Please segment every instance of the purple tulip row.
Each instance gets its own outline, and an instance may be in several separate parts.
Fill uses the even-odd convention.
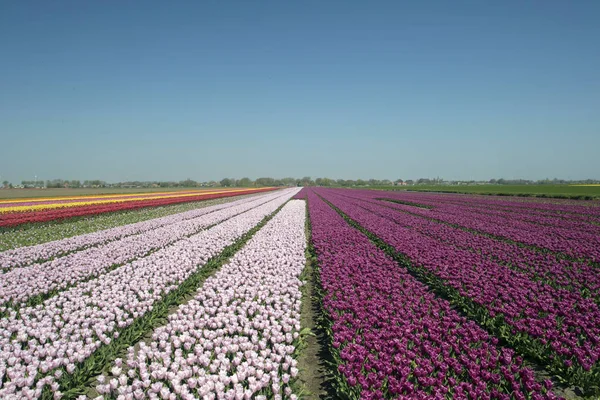
[[[600,220],[600,208],[597,201],[592,201],[588,202],[582,201],[562,200],[554,199],[550,201],[543,199],[530,199],[514,197],[513,198],[489,196],[471,195],[439,194],[406,192],[404,193],[393,193],[394,196],[400,196],[403,198],[419,199],[419,201],[428,202],[432,205],[448,204],[461,205],[483,209],[502,210],[508,212],[525,211],[528,213],[536,213],[541,215],[554,216],[574,216],[580,219],[589,221],[594,220]]]
[[[457,205],[449,204],[445,204],[444,208],[450,210],[455,209],[468,212],[475,216],[486,216],[510,219],[517,217],[520,221],[529,223],[534,225],[540,225],[558,229],[578,231],[589,234],[596,235],[600,234],[600,226],[578,217],[579,215],[573,214],[569,217],[565,217],[558,215],[553,215],[534,213],[528,210],[524,210],[518,211],[492,208],[488,207],[484,208],[477,207],[472,204]]]
[[[600,263],[600,235],[586,232],[559,227],[553,227],[540,224],[534,224],[522,221],[519,213],[508,214],[504,217],[480,214],[474,215],[473,212],[464,207],[439,205],[430,210],[407,205],[385,202],[395,208],[460,226],[501,237],[507,238],[522,243],[565,254],[577,258],[584,258]],[[420,202],[420,194],[408,193],[385,193],[385,198],[415,202]],[[383,197],[380,192],[354,191],[351,195],[374,199]],[[527,214],[526,208],[522,213]],[[339,190],[337,192],[347,192]]]
[[[35,296],[44,295],[48,293],[66,288],[85,280],[102,275],[116,265],[121,265],[177,242],[206,228],[281,196],[279,191],[233,203],[229,203],[227,207],[218,206],[218,208],[195,218],[187,219],[134,235],[126,237],[49,261],[20,268],[16,268],[2,275],[0,283],[0,312],[4,311],[6,303],[17,304],[23,303]]]
[[[244,204],[255,199],[251,197],[234,201],[196,209],[185,212],[127,225],[44,243],[32,246],[18,248],[0,253],[0,273],[18,267],[28,266],[33,263],[51,259],[75,251],[106,244],[110,242],[166,227],[199,217],[222,209]]]
[[[403,213],[392,213],[383,217],[356,205],[332,191],[320,190],[318,192],[366,229],[373,233],[410,259],[414,265],[441,280],[443,284],[457,291],[462,297],[471,301],[489,313],[489,318],[502,317],[500,324],[507,327],[512,340],[519,338],[524,343],[530,344],[535,356],[551,364],[554,369],[569,379],[576,379],[582,385],[588,385],[600,368],[600,309],[594,300],[583,298],[579,292],[555,288],[540,281],[534,281],[525,274],[505,266],[478,253],[458,248],[407,227],[402,220]],[[384,206],[380,214],[385,215]]]
[[[312,240],[319,264],[321,285],[324,293],[323,306],[332,321],[332,351],[342,378],[338,391],[345,392],[345,397],[368,399],[399,398],[410,399],[496,399],[557,398],[551,391],[551,381],[537,382],[531,369],[526,368],[512,350],[499,347],[495,338],[454,311],[448,302],[435,296],[423,285],[373,244],[361,233],[347,224],[336,212],[309,190],[308,201],[312,232]]]
[[[543,218],[542,222],[549,225],[566,226],[572,226],[574,229],[597,232],[600,222],[600,217],[584,213],[587,211],[596,209],[592,207],[587,207],[581,211],[583,214],[578,211],[569,212],[565,212],[558,210],[539,210],[532,207],[525,209],[489,206],[480,206],[475,203],[470,202],[465,205],[472,208],[484,211],[494,211],[503,212],[513,216],[517,214],[526,218],[530,215]],[[529,221],[539,222],[532,219]]]
[[[99,277],[62,292],[37,306],[21,308],[19,314],[12,311],[8,317],[0,319],[0,361],[0,394],[1,399],[38,398],[45,387],[60,397],[58,380],[63,373],[71,374],[77,369],[76,365],[87,358],[104,344],[109,344],[113,338],[118,337],[120,329],[130,326],[135,320],[151,310],[154,303],[173,290],[200,267],[255,226],[266,216],[273,212],[298,191],[294,189],[280,192],[284,195],[199,233]]]
[[[417,231],[434,239],[461,250],[466,250],[480,254],[488,259],[497,261],[528,276],[532,280],[547,283],[558,288],[577,291],[584,297],[592,297],[598,302],[600,298],[600,275],[597,267],[588,264],[566,259],[558,259],[552,254],[539,252],[513,243],[494,239],[483,235],[479,235],[425,218],[406,213],[398,212],[375,200],[343,197],[342,200],[388,219],[400,225]]]
[[[478,215],[464,208],[437,208],[425,214],[421,211],[416,211],[422,214],[443,221],[497,236],[507,238],[514,241],[568,255],[575,258],[584,258],[600,263],[600,235],[583,231],[526,222],[522,220],[522,214],[510,215],[503,217],[482,214]],[[407,209],[403,206],[394,205],[402,209]]]
[[[308,189],[303,187],[294,197],[294,199],[304,200],[306,197],[306,193]]]
[[[266,399],[297,398],[290,385],[298,374],[297,361],[293,358],[300,331],[301,282],[299,276],[305,265],[305,201],[292,200],[271,220],[225,265],[214,276],[207,279],[193,300],[179,308],[178,312],[170,316],[168,324],[155,331],[149,344],[141,343],[140,348],[130,347],[125,362],[118,358],[113,365],[109,375],[100,377],[97,392],[108,397],[129,396],[135,399]]]

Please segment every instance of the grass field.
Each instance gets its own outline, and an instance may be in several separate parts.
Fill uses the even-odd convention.
[[[62,188],[40,189],[0,189],[0,199],[14,199],[25,198],[48,197],[75,196],[82,196],[108,194],[127,194],[142,193],[165,192],[193,191],[210,190],[214,190],[215,188],[188,188],[181,187],[179,188]],[[237,189],[235,188],[226,188],[229,189]],[[217,188],[215,189],[225,189],[223,188]]]
[[[582,199],[600,199],[600,185],[471,185],[467,186],[433,185],[417,186],[390,186],[377,189],[398,191],[398,190],[421,191],[474,194],[512,196],[539,197]]]

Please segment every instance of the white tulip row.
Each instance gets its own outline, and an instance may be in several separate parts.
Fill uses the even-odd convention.
[[[167,325],[156,330],[149,345],[141,343],[139,349],[131,346],[125,363],[120,359],[116,360],[109,376],[100,376],[97,392],[120,400],[133,399],[266,399],[296,398],[289,385],[298,373],[293,355],[300,328],[301,283],[299,276],[305,265],[305,201],[292,200],[266,225],[225,265],[212,277],[207,279],[195,298],[171,315]]]
[[[77,363],[83,361],[104,344],[107,345],[118,336],[119,330],[132,324],[134,320],[152,309],[154,303],[176,288],[209,260],[242,236],[296,193],[297,189],[283,190],[284,195],[215,226],[101,276],[60,293],[37,306],[21,308],[19,315],[13,311],[8,317],[0,319],[0,399],[39,398],[44,387],[48,387],[60,398],[58,380],[64,366],[67,373],[74,373]]]
[[[229,207],[221,208],[192,219],[188,219],[130,236],[98,246],[94,247],[43,263],[14,269],[1,275],[0,286],[0,313],[6,309],[2,306],[9,302],[16,304],[23,303],[32,297],[68,287],[77,283],[103,274],[113,266],[125,263],[146,255],[150,252],[170,245],[209,226],[220,222],[240,213],[248,210],[282,195],[280,191],[255,198],[247,199],[239,202],[231,203]]]
[[[9,270],[13,268],[26,266],[30,264],[66,254],[75,251],[103,244],[129,236],[134,235],[194,218],[225,208],[241,204],[247,201],[252,201],[254,197],[238,200],[192,210],[185,212],[145,221],[81,235],[44,243],[37,245],[17,248],[0,253],[0,272]]]

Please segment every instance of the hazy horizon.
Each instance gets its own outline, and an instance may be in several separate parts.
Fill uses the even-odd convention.
[[[531,179],[555,178],[578,180],[600,178],[600,46],[596,43],[600,35],[600,2],[425,2],[230,2],[40,2],[0,2],[0,174],[0,179],[15,183],[34,179],[100,179],[108,182],[127,181],[219,180],[226,177],[328,177],[338,179],[409,179],[441,177],[448,180]]]

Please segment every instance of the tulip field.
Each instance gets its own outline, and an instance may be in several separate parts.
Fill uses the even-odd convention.
[[[91,215],[152,207],[234,196],[271,190],[273,188],[262,188],[260,189],[226,189],[152,193],[97,195],[70,197],[38,198],[22,199],[12,199],[0,200],[0,227],[13,226],[29,223],[35,223],[59,220]]]
[[[339,366],[336,378],[341,388],[353,397],[372,398],[403,397],[416,398],[554,398],[553,382],[573,389],[566,392],[596,399],[600,392],[600,269],[598,247],[600,239],[600,206],[592,202],[542,202],[469,196],[317,188],[306,192],[310,214],[314,252],[321,269],[322,303],[326,315],[332,353]]]
[[[0,239],[0,325],[0,399],[297,399],[308,398],[371,399],[592,399],[600,397],[600,203],[593,201],[521,198],[310,187],[243,191],[131,195],[0,203],[0,221],[6,228]],[[318,365],[302,364],[301,357],[312,350],[320,359]],[[124,207],[107,214],[99,209]],[[307,302],[315,316],[305,315]],[[307,341],[308,335],[317,335],[316,343]],[[327,394],[316,394],[320,386]]]

